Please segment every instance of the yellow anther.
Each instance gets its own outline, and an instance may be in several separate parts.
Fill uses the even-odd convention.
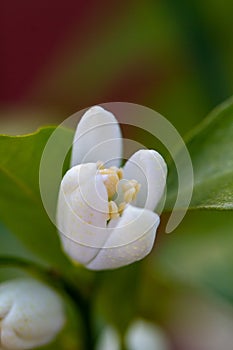
[[[120,215],[122,214],[126,206],[126,204],[127,203],[124,202],[120,203],[120,204],[118,208],[118,211]]]
[[[108,204],[109,212],[108,220],[113,219],[115,219],[119,217],[118,207],[116,203],[114,201],[110,201]]]
[[[109,203],[108,204],[108,215],[107,220],[116,219],[121,215],[122,215],[128,203],[132,202],[136,197],[140,189],[140,184],[134,179],[130,180],[126,180],[122,185],[120,192],[120,196],[124,195],[123,196],[123,201],[118,205],[112,200],[117,191],[118,185],[120,180],[123,179],[123,169],[115,167],[105,168],[102,162],[97,162],[97,166],[99,174],[103,176],[103,181],[107,191]]]
[[[116,192],[117,188],[117,183],[118,185],[119,180],[118,176],[115,170],[108,168],[110,169],[100,169],[99,172],[104,178],[104,183],[107,190],[108,196],[109,199],[113,197]]]
[[[137,183],[135,187],[136,191],[136,196],[140,190],[141,186],[141,184]]]
[[[131,181],[127,181],[123,186],[124,195],[124,199],[126,203],[129,203],[136,198],[136,196],[140,189],[140,184],[135,180],[129,180]]]
[[[135,188],[130,188],[130,189],[126,191],[124,195],[124,199],[126,203],[129,203],[134,199],[136,191]]]
[[[110,169],[115,171],[120,181],[123,177],[123,172],[122,168],[118,168],[114,166],[112,167],[110,167]]]
[[[139,183],[135,180],[129,180],[125,182],[122,187],[123,187],[123,190],[126,191],[132,188],[137,186],[138,184]]]
[[[96,163],[97,169],[104,169],[104,163],[100,161],[97,161],[97,165]]]

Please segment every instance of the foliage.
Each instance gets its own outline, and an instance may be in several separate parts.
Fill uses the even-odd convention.
[[[85,299],[77,302],[82,313],[82,306],[88,296],[95,304],[96,324],[103,322],[102,317],[114,324],[123,333],[131,320],[138,312],[159,322],[164,322],[164,316],[156,301],[159,297],[162,306],[168,305],[172,291],[183,285],[190,285],[201,290],[208,290],[230,302],[233,302],[233,259],[232,212],[228,212],[216,214],[215,210],[233,210],[233,101],[229,100],[216,109],[186,137],[186,143],[192,160],[194,171],[194,194],[189,209],[209,209],[209,212],[190,212],[184,221],[172,236],[165,236],[161,232],[153,254],[142,262],[116,271],[99,273],[85,272],[79,268],[74,268],[61,250],[55,226],[50,221],[41,201],[39,186],[39,167],[44,148],[55,127],[45,127],[30,135],[12,137],[4,135],[0,136],[0,220],[3,225],[0,228],[1,245],[0,250],[0,265],[8,255],[9,261],[13,255],[16,268],[18,259],[24,257],[33,263],[37,263],[40,269],[44,268],[45,273],[57,272],[51,279],[57,283],[56,279],[72,283],[75,290],[81,290]],[[168,189],[166,209],[171,211],[177,190],[177,176],[174,164],[169,165]],[[61,349],[79,347],[72,340],[73,325],[76,321],[72,320],[65,333],[59,335],[63,340],[53,346]],[[61,129],[61,140],[70,141],[73,134],[69,130]],[[64,147],[63,142],[57,142],[57,154]],[[0,279],[5,279],[4,269],[1,270]],[[95,289],[97,283],[101,286],[95,294]],[[72,315],[72,306],[68,312]],[[65,287],[66,292],[72,289]],[[86,287],[78,286],[83,283]],[[151,293],[156,297],[154,300]],[[113,299],[115,304],[111,305]]]

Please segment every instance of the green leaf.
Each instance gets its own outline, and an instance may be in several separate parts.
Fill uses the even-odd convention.
[[[233,99],[230,99],[218,107],[196,128],[190,133],[186,139],[186,143],[192,160],[194,172],[194,190],[190,208],[220,209],[229,210],[233,210]],[[167,209],[171,209],[173,205],[176,196],[177,180],[176,170],[173,163],[170,168],[168,183],[168,196],[166,205]],[[179,152],[176,161],[182,162],[182,152]],[[181,189],[183,197],[185,195],[186,189]]]
[[[232,213],[228,211],[219,211],[215,213],[208,211],[190,211],[177,229],[171,234],[166,235],[162,234],[159,238],[155,247],[154,256],[151,257],[154,263],[155,274],[159,265],[159,270],[163,272],[164,277],[172,278],[175,281],[179,281],[185,284],[210,291],[233,302],[233,237],[232,233],[233,221]]]
[[[39,186],[39,169],[41,157],[45,146],[48,140],[55,128],[49,127],[41,129],[35,133],[24,136],[0,136],[0,219],[8,229],[12,231],[23,244],[44,261],[48,263],[63,266],[69,262],[61,250],[56,228],[49,219],[45,211],[41,200]],[[62,128],[60,133],[63,142],[57,143],[57,152],[62,149],[63,145],[71,140],[74,135],[68,130]]]
[[[0,243],[1,241],[0,248],[0,258],[1,260],[1,256],[14,256],[27,258],[31,260],[39,262],[39,261],[35,259],[36,257],[32,254],[26,248],[15,235],[8,230],[0,223]]]

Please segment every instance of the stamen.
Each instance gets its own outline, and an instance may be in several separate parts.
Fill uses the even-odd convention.
[[[123,177],[123,172],[122,168],[118,168],[114,166],[112,167],[110,167],[110,169],[115,171],[120,181]]]
[[[123,187],[124,195],[124,199],[126,203],[130,203],[131,201],[135,200],[138,192],[139,192],[141,185],[135,180],[129,180],[131,181],[127,181],[122,187]]]
[[[122,214],[127,204],[128,203],[123,202],[121,203],[120,204],[118,208],[118,211],[120,215]]]
[[[114,201],[110,201],[108,205],[109,209],[109,211],[108,220],[113,219],[115,219],[119,217],[118,207],[117,206],[115,202]]]
[[[96,165],[97,167],[97,169],[104,169],[104,163],[100,161],[97,161]]]
[[[104,179],[104,183],[106,187],[109,199],[113,197],[116,192],[117,188],[117,183],[118,185],[119,180],[118,176],[115,170],[108,168],[110,169],[100,169],[99,172],[103,177]]]
[[[136,190],[135,188],[130,188],[130,189],[126,191],[124,195],[124,200],[127,202],[125,203],[129,203],[135,198]]]
[[[103,176],[103,181],[107,191],[109,203],[108,204],[108,215],[107,220],[116,219],[121,215],[122,215],[128,203],[132,202],[136,197],[141,185],[134,179],[130,180],[125,180],[125,182],[121,185],[120,189],[120,193],[121,193],[120,197],[118,195],[118,201],[121,197],[123,201],[118,204],[112,200],[117,192],[119,181],[123,179],[123,170],[114,166],[109,168],[104,168],[104,164],[101,162],[97,162],[97,166],[99,174]]]

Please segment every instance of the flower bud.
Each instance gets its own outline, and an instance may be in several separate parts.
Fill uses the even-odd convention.
[[[141,319],[133,322],[130,326],[127,332],[126,337],[126,342],[128,350],[139,350],[143,349],[150,350],[171,350],[170,342],[169,342],[168,338],[161,328],[150,322]]]
[[[65,319],[62,301],[57,293],[47,286],[33,279],[18,279],[0,284],[0,349],[17,350],[29,349],[46,344],[53,340],[64,324]]]
[[[120,350],[122,341],[123,341],[125,345],[128,350],[143,350],[141,349],[150,350],[171,350],[171,345],[167,335],[160,327],[154,324],[143,319],[139,319],[134,321],[127,330],[125,334],[121,335],[124,338],[120,339],[120,335],[114,327],[108,326],[103,329],[98,340],[97,346],[97,350]]]
[[[165,191],[167,171],[167,166],[161,155],[153,150],[139,150],[130,157],[123,168],[119,168],[121,161],[123,143],[119,126],[113,114],[97,106],[87,111],[79,123],[74,137],[71,166],[63,178],[60,187],[57,205],[57,225],[64,250],[73,261],[80,263],[92,270],[99,270],[112,269],[127,265],[142,259],[149,254],[152,249],[160,219],[155,211]]]

